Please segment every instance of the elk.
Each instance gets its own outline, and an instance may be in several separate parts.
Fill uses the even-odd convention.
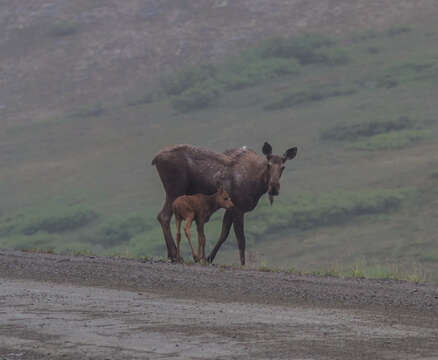
[[[246,241],[244,231],[244,215],[255,208],[261,196],[268,192],[271,205],[275,196],[279,196],[280,184],[280,178],[288,160],[295,158],[297,151],[296,147],[289,148],[283,155],[272,155],[272,146],[265,141],[262,150],[264,157],[245,147],[228,150],[223,153],[219,153],[190,145],[178,145],[166,148],[161,151],[154,157],[152,164],[156,167],[166,194],[166,198],[163,206],[157,217],[161,225],[168,252],[168,257],[173,261],[177,261],[177,250],[170,229],[170,223],[173,211],[172,206],[174,200],[180,195],[207,194],[214,194],[216,181],[221,181],[223,187],[231,197],[234,207],[226,210],[223,217],[221,234],[217,243],[206,259],[212,263],[219,249],[228,237],[232,224],[237,240],[241,264],[245,265],[245,253]]]
[[[205,264],[205,246],[206,240],[204,232],[204,224],[209,221],[212,214],[221,208],[230,209],[234,206],[227,192],[223,189],[222,185],[218,182],[216,194],[208,195],[203,194],[187,195],[180,196],[173,202],[172,209],[175,216],[177,233],[176,234],[176,243],[177,249],[176,258],[178,262],[181,262],[180,250],[181,234],[181,224],[184,219],[186,223],[184,230],[192,251],[192,255],[195,262],[201,261],[201,263]],[[198,235],[198,253],[196,254],[191,240],[190,231],[191,224],[194,219],[196,223]]]

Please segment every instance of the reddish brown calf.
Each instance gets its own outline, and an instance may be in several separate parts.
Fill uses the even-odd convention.
[[[172,206],[176,221],[176,227],[177,231],[176,235],[177,251],[177,262],[181,261],[180,251],[181,231],[181,224],[184,219],[186,223],[184,230],[191,248],[194,261],[200,261],[205,264],[205,246],[206,240],[204,232],[204,224],[209,221],[211,215],[220,208],[230,209],[234,206],[228,193],[223,189],[221,185],[217,185],[217,193],[210,195],[199,194],[191,195],[184,195],[179,197],[174,201]],[[191,240],[190,231],[191,224],[194,219],[196,223],[198,235],[198,253],[196,254]]]

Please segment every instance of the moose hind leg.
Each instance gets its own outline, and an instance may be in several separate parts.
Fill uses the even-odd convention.
[[[173,261],[177,261],[177,250],[174,241],[172,237],[170,226],[171,218],[173,213],[172,209],[172,205],[173,199],[167,198],[161,210],[156,219],[160,222],[165,240],[168,252],[168,258]]]

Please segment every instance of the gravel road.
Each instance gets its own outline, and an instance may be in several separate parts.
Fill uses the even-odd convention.
[[[316,277],[274,272],[265,272],[199,265],[184,266],[160,262],[98,257],[76,257],[0,250],[0,360],[27,359],[273,359],[334,359],[338,360],[367,359],[427,360],[438,359],[438,286],[392,281],[378,281]]]

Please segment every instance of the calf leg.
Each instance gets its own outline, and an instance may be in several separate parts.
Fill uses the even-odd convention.
[[[227,238],[229,234],[233,219],[232,211],[228,209],[225,213],[223,218],[222,229],[220,237],[217,243],[213,249],[208,256],[207,259],[209,263],[212,263],[218,251],[221,246],[225,241]]]
[[[190,232],[191,223],[192,223],[194,217],[192,216],[186,218],[186,224],[184,229],[185,231],[185,233],[192,251],[192,255],[195,262],[199,261],[199,258],[195,252],[191,239]]]
[[[172,208],[173,198],[166,198],[165,202],[162,209],[158,215],[157,218],[161,225],[165,240],[168,252],[168,258],[173,261],[177,261],[176,247],[171,233],[170,224],[171,218],[173,213]]]
[[[244,214],[240,212],[236,212],[236,213],[233,219],[233,226],[234,230],[237,240],[239,249],[241,265],[245,265],[245,253],[246,241],[244,231]]]
[[[198,255],[202,264],[206,264],[205,249],[206,240],[204,232],[204,224],[197,224],[198,238]]]

